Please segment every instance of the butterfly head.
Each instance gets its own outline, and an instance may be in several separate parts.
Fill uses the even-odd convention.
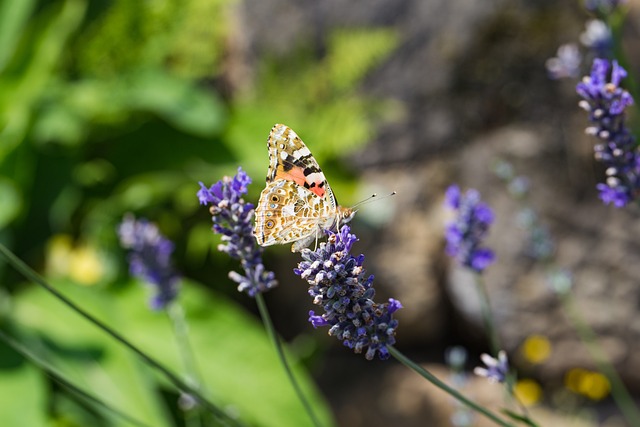
[[[347,208],[339,206],[338,209],[338,217],[337,226],[339,227],[351,221],[355,215],[357,211],[356,209],[352,208]]]

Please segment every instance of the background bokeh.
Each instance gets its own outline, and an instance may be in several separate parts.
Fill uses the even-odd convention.
[[[640,393],[638,257],[636,206],[621,211],[601,205],[594,188],[604,172],[592,161],[592,141],[584,133],[586,115],[576,107],[575,80],[551,81],[544,65],[562,43],[577,41],[589,16],[580,1],[510,0],[377,0],[368,2],[265,0],[0,0],[0,241],[70,297],[178,372],[181,366],[167,317],[147,309],[148,289],[128,278],[125,253],[117,246],[116,226],[127,212],[152,220],[176,245],[174,262],[185,278],[180,297],[190,325],[194,349],[211,398],[255,426],[304,426],[308,422],[256,317],[253,301],[237,293],[226,273],[237,265],[217,252],[209,215],[195,197],[199,180],[208,185],[242,167],[254,180],[246,200],[256,203],[268,165],[266,137],[275,122],[291,126],[310,147],[342,204],[351,205],[373,193],[398,192],[396,196],[363,206],[353,223],[367,270],[376,275],[377,299],[398,298],[406,307],[399,312],[398,347],[445,379],[452,375],[445,362],[446,350],[455,344],[468,350],[467,370],[479,364],[478,355],[488,349],[473,285],[443,254],[443,191],[451,182],[478,189],[497,214],[489,242],[499,259],[485,274],[500,334],[522,378],[521,390],[544,425],[624,425],[590,359],[545,282],[547,267],[527,257],[526,232],[516,214],[524,205],[493,171],[504,160],[528,181],[527,206],[531,206],[553,240],[554,262],[573,273],[576,299],[632,393]],[[326,425],[363,426],[448,426],[459,409],[453,401],[393,361],[366,361],[306,322],[311,305],[303,282],[291,272],[298,259],[286,246],[266,250],[266,264],[276,272],[281,285],[266,296],[278,329],[287,343],[305,387]],[[4,330],[98,396],[156,426],[185,425],[177,394],[138,360],[6,265],[0,262],[0,322]],[[116,426],[129,424],[78,399],[0,342],[0,426]],[[637,76],[638,2],[632,1],[622,35],[630,73]],[[465,376],[464,387],[471,396],[497,408],[502,399],[500,388]]]

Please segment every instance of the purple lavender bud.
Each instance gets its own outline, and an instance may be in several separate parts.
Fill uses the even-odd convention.
[[[177,296],[178,290],[179,277],[172,267],[171,260],[171,255],[174,249],[173,243],[161,235],[156,225],[150,223],[145,219],[136,220],[133,216],[127,215],[118,227],[118,233],[121,246],[129,251],[128,259],[130,266],[130,274],[154,286],[155,292],[150,301],[151,308],[155,310],[163,309]]]
[[[462,194],[458,186],[452,185],[447,189],[445,204],[455,211],[455,219],[446,226],[445,236],[447,243],[446,250],[447,254],[457,259],[462,266],[470,268],[479,273],[488,267],[495,259],[493,251],[487,248],[480,247],[494,219],[493,211],[485,204],[480,201],[480,195],[477,191],[472,189]]]
[[[631,95],[625,90],[620,87],[620,82],[626,77],[627,73],[616,61],[610,62],[604,59],[595,59],[592,68],[590,76],[586,76],[576,87],[576,91],[583,99],[579,105],[588,112],[591,125],[587,128],[587,132],[599,139],[594,148],[596,160],[603,163],[606,168],[606,181],[597,185],[600,199],[606,204],[612,203],[617,207],[622,207],[637,198],[640,181],[640,159],[635,139],[625,124],[625,107],[632,105],[634,101]]]
[[[245,275],[234,272],[229,273],[229,277],[238,284],[238,291],[245,292],[251,297],[277,286],[274,273],[265,269],[262,260],[263,249],[257,244],[253,235],[253,226],[254,206],[250,203],[246,203],[242,197],[247,192],[247,188],[251,181],[250,177],[239,167],[238,172],[233,178],[225,177],[208,188],[200,182],[201,189],[196,193],[201,204],[210,206],[213,223],[213,231],[221,236],[223,242],[217,249],[240,261]]]
[[[309,293],[313,298],[313,303],[322,307],[325,313],[320,316],[311,310],[309,320],[314,327],[329,326],[329,335],[335,336],[356,353],[365,352],[365,359],[372,360],[376,355],[383,360],[389,357],[387,346],[395,344],[395,332],[399,322],[391,315],[403,306],[396,299],[389,299],[388,303],[379,304],[372,301],[376,291],[372,288],[373,276],[368,276],[362,266],[364,259],[363,255],[356,257],[350,254],[353,243],[357,240],[356,236],[350,233],[350,228],[345,224],[337,233],[327,231],[329,237],[327,242],[321,242],[315,252],[305,248],[301,253],[303,260],[293,272],[310,283]]]

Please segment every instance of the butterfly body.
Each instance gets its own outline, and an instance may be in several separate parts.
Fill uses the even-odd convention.
[[[277,124],[272,128],[268,141],[268,147],[270,163],[266,180],[267,184],[260,197],[256,210],[256,220],[254,235],[259,245],[264,246],[279,244],[293,243],[292,252],[300,251],[323,236],[325,229],[336,229],[351,219],[356,212],[352,209],[339,206],[333,193],[317,162],[303,142],[293,130],[283,124]]]

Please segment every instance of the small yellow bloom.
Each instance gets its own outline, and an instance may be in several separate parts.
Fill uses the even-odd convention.
[[[534,364],[538,364],[543,362],[548,359],[551,353],[551,343],[547,338],[541,335],[532,335],[526,339],[521,348],[521,352],[528,361]]]
[[[524,379],[517,381],[514,387],[514,392],[516,397],[523,405],[527,406],[531,406],[535,404],[541,400],[543,393],[541,386],[535,381],[531,379]]]
[[[98,253],[94,247],[86,245],[82,245],[74,249],[72,252],[69,265],[69,277],[73,280],[84,285],[94,285],[101,279],[104,273],[104,268]]]
[[[95,248],[87,244],[74,246],[71,236],[61,234],[52,237],[47,246],[47,255],[46,264],[47,274],[53,277],[67,277],[80,284],[87,285],[92,285],[97,283],[104,275],[105,271],[103,261]]]
[[[598,372],[586,370],[581,368],[572,368],[565,376],[565,385],[567,388],[575,393],[580,394],[592,400],[601,400],[609,395],[611,387],[607,378],[602,374]]]
[[[55,277],[64,277],[67,275],[69,267],[69,259],[70,259],[73,246],[71,236],[63,234],[54,235],[47,243],[46,266],[47,275]]]
[[[587,371],[581,368],[572,368],[565,374],[564,381],[565,387],[571,391],[575,393],[581,393],[581,383],[583,377]]]

